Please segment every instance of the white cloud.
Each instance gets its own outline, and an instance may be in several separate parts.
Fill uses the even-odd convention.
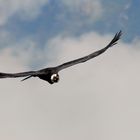
[[[0,21],[0,25],[5,25],[3,24],[7,23],[9,18],[14,15],[18,15],[22,18],[25,18],[30,19],[34,18],[39,15],[41,11],[41,7],[45,5],[46,3],[47,5],[48,0],[1,0],[0,3],[0,15],[1,19]]]
[[[83,18],[85,19],[86,17],[86,22],[93,22],[100,18],[101,18],[101,17],[103,13],[102,3],[98,0],[70,0],[72,1],[66,0],[61,0],[61,1],[64,5],[65,7],[66,5],[66,9],[72,13],[74,17],[78,18],[77,19],[85,17]]]
[[[140,139],[139,131],[140,129],[140,123],[139,119],[140,115],[139,103],[140,93],[139,85],[140,81],[139,75],[140,67],[140,55],[137,47],[139,44],[138,40],[130,44],[119,41],[118,45],[110,49],[100,56],[83,64],[72,67],[60,72],[60,81],[58,84],[50,85],[46,82],[40,80],[36,78],[33,78],[24,82],[20,83],[19,79],[6,79],[0,80],[1,89],[0,96],[0,138],[3,139],[20,140],[24,139],[31,140],[45,139],[54,140],[72,140],[70,139],[77,140],[77,139],[84,140],[86,139],[91,140],[95,139],[102,140],[125,140]],[[53,51],[45,52],[50,57],[52,54],[52,60],[51,64],[58,64],[84,55],[90,53],[103,47],[112,39],[113,35],[100,35],[96,33],[87,33],[78,38],[60,36],[53,39],[47,44]],[[1,51],[0,58],[1,70],[15,71],[27,69],[24,62],[20,59],[20,55],[16,57],[10,54],[11,50],[6,50]],[[26,54],[24,59],[28,58]],[[22,50],[25,55],[26,52]]]

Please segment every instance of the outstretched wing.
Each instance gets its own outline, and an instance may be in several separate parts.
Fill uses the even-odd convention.
[[[116,44],[117,44],[117,42],[120,38],[122,34],[121,30],[120,32],[116,33],[116,34],[112,40],[106,47],[102,49],[92,53],[86,56],[72,61],[68,62],[65,63],[56,67],[58,71],[59,71],[68,67],[75,65],[79,63],[82,63],[91,59],[101,54],[106,51],[109,47],[111,47]]]
[[[37,73],[34,71],[30,71],[28,72],[14,73],[0,73],[0,78],[13,78],[22,77],[33,76]]]

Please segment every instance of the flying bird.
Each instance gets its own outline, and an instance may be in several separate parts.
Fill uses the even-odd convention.
[[[23,81],[29,78],[34,77],[39,77],[39,78],[48,82],[51,84],[56,83],[59,81],[59,76],[58,72],[64,69],[77,64],[85,62],[103,53],[109,48],[115,45],[120,38],[122,34],[121,30],[120,32],[116,33],[114,37],[108,45],[102,49],[92,53],[88,55],[75,60],[70,61],[62,64],[55,67],[44,68],[44,69],[39,70],[35,71],[31,71],[16,73],[2,73],[1,71],[0,76],[0,78],[10,78],[25,77],[22,81]]]

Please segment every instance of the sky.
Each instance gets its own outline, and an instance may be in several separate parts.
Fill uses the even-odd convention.
[[[109,0],[35,0],[0,0],[0,72],[19,72],[31,70],[36,70],[47,67],[55,66],[74,59],[78,58],[105,47],[111,40],[116,33],[122,30],[123,34],[117,45],[111,48],[101,55],[85,63],[74,66],[64,70],[59,73],[60,77],[60,82],[52,85],[37,78],[31,78],[25,82],[20,82],[21,78],[13,79],[0,79],[0,139],[5,140],[47,140],[86,140],[127,140],[140,140],[140,101],[140,86],[139,88],[140,79],[139,75],[140,69],[140,43],[139,39],[140,33],[139,26],[140,20],[139,16],[140,10],[139,11],[140,0],[119,0],[115,1]]]

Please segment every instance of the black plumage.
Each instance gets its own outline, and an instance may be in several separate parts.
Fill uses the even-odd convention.
[[[71,61],[65,63],[58,66],[54,67],[47,68],[36,71],[32,71],[16,73],[0,73],[0,78],[10,78],[25,77],[22,81],[23,81],[29,78],[34,77],[38,77],[43,80],[47,81],[51,84],[55,83],[59,81],[59,77],[58,72],[62,70],[71,66],[76,65],[76,64],[85,62],[103,53],[109,48],[115,45],[120,38],[122,34],[121,30],[120,32],[116,33],[116,34],[109,44],[105,47],[102,49],[92,53],[84,57]]]

